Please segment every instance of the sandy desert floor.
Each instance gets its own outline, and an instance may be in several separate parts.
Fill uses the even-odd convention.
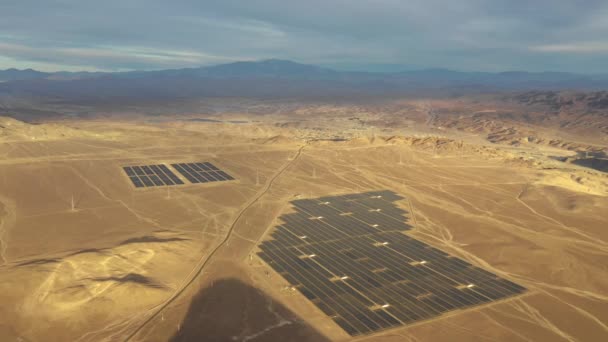
[[[18,128],[0,141],[0,340],[5,341],[344,341],[352,338],[299,293],[285,290],[287,283],[256,255],[258,244],[271,232],[281,214],[290,211],[290,200],[387,189],[407,198],[396,203],[411,212],[411,236],[528,288],[523,295],[487,305],[455,311],[431,320],[354,339],[366,341],[608,341],[608,179],[606,174],[554,161],[548,157],[558,152],[549,148],[502,147],[483,142],[473,135],[441,133],[442,138],[412,126],[393,132],[367,129],[345,122],[319,120],[317,131],[296,122],[277,125],[273,116],[253,122],[234,123],[126,120],[68,120],[39,127]],[[124,166],[194,161],[211,161],[236,177],[235,181],[136,190],[120,168]],[[331,138],[350,131],[346,140]]]

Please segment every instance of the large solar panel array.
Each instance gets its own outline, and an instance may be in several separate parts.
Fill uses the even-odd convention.
[[[201,183],[221,181],[225,181],[234,180],[234,178],[225,172],[221,170],[212,164],[208,162],[201,163],[187,163],[171,164],[171,166],[177,170],[181,174],[192,183]]]
[[[296,212],[280,216],[284,223],[274,230],[270,239],[261,243],[259,256],[286,279],[289,283],[352,336],[404,325],[438,316],[446,312],[491,302],[522,293],[525,288],[403,234],[411,228],[406,222],[406,212],[392,203],[403,198],[390,191],[380,191],[359,194],[292,201]]]
[[[168,167],[162,164],[157,165],[135,166],[128,166],[122,167],[136,188],[146,187],[165,186],[184,184]]]

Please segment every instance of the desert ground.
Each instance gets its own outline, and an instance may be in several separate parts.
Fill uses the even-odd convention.
[[[188,116],[108,115],[102,118],[64,118],[30,124],[9,118],[0,118],[0,341],[548,341],[608,341],[608,173],[568,162],[582,154],[606,153],[608,144],[602,125],[583,126],[573,122],[569,130],[557,130],[547,121],[541,130],[535,122],[509,126],[496,108],[483,103],[460,103],[432,100],[397,102],[378,106],[340,105],[311,105],[259,106],[248,112],[239,107],[212,114],[195,112]],[[414,227],[408,235],[527,288],[526,293],[494,303],[451,312],[427,321],[352,338],[257,256],[258,244],[268,238],[292,200],[388,189],[406,198],[396,203],[411,213],[408,222]],[[235,181],[135,189],[123,171],[122,166],[211,161],[235,177]],[[458,108],[457,122],[445,114]]]

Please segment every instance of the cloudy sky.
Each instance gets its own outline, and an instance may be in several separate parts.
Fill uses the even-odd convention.
[[[445,68],[461,70],[503,71],[507,70],[564,71],[587,73],[608,73],[608,0],[268,0],[33,0],[0,0],[0,69],[29,67],[41,70],[143,70],[200,66],[242,60],[277,58],[347,69],[389,70],[394,69]]]

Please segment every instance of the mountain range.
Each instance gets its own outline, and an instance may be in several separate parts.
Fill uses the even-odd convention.
[[[0,71],[0,95],[18,95],[47,96],[74,99],[145,97],[175,98],[209,96],[261,96],[265,97],[304,96],[342,96],[368,94],[400,95],[406,93],[435,90],[458,92],[491,92],[507,90],[561,90],[565,89],[588,90],[608,89],[608,75],[587,75],[559,72],[529,72],[515,71],[495,73],[485,72],[463,72],[444,69],[432,69],[398,72],[365,72],[341,71],[284,60],[270,59],[271,60],[238,62],[206,67],[150,71],[108,72],[42,72],[30,69],[23,70],[11,69]]]

